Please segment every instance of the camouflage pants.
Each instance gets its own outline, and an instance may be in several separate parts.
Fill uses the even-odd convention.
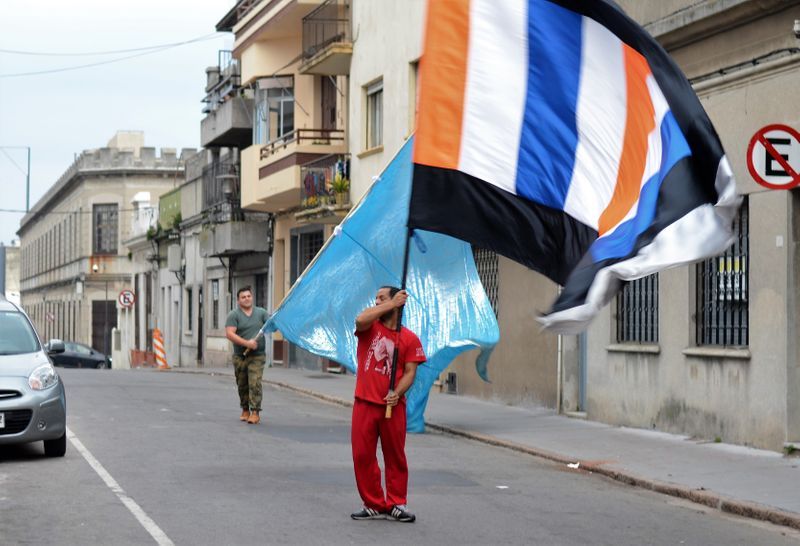
[[[238,356],[234,354],[233,359],[241,409],[261,411],[262,393],[262,380],[265,363],[265,355]]]

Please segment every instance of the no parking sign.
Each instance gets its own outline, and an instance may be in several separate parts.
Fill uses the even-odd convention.
[[[747,164],[750,174],[758,184],[771,189],[791,189],[800,185],[800,133],[791,127],[780,124],[771,124],[757,131],[749,143],[747,155]]]
[[[118,298],[118,302],[121,308],[129,308],[133,306],[135,302],[135,293],[128,289],[124,289],[119,293]]]

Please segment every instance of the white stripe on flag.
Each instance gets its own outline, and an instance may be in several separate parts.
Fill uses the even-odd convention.
[[[583,17],[582,63],[577,108],[578,143],[573,174],[564,207],[566,213],[597,231],[600,216],[612,198],[616,185],[625,132],[627,114],[626,79],[623,46],[619,39],[604,27],[591,19]]]
[[[528,64],[528,41],[527,37],[528,17],[528,0],[504,0],[503,10],[498,8],[495,0],[471,0],[467,72],[459,170],[515,194],[515,185],[520,136],[527,94]]]

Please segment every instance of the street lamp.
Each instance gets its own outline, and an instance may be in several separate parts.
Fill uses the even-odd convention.
[[[104,315],[103,343],[104,345],[104,354],[107,358],[109,356],[108,349],[108,305],[107,307],[108,299],[108,280],[106,279],[104,280],[105,286]],[[99,270],[99,266],[96,263],[92,265],[92,272],[96,274]]]

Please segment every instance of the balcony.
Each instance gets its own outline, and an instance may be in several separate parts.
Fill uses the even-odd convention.
[[[301,169],[303,165],[327,156],[345,154],[347,150],[345,130],[309,129],[296,129],[270,142],[263,147],[256,145],[242,151],[242,171],[241,202],[244,209],[271,212],[278,212],[298,209],[301,201],[302,176]]]
[[[349,154],[325,156],[301,166],[300,172],[302,183],[301,190],[300,211],[295,214],[295,218],[298,222],[305,223],[309,222],[338,224],[346,215],[351,207],[349,196],[349,190],[337,192],[334,182],[337,174],[349,181]]]
[[[303,60],[299,69],[299,73],[327,76],[345,75],[349,74],[352,54],[352,43],[350,9],[349,2],[345,0],[327,0],[303,19],[302,26],[303,52]]]
[[[220,161],[215,161],[204,166],[202,172],[202,210],[206,211],[225,205],[231,205],[238,206],[240,195],[240,184],[239,169],[235,160],[230,158]]]
[[[208,115],[201,121],[201,142],[204,147],[230,147],[243,148],[250,144],[252,128],[251,114],[253,107],[253,100],[245,95],[245,91],[240,87],[241,77],[240,66],[237,59],[233,58],[231,51],[221,50],[218,54],[218,65],[207,69],[207,81],[203,112]]]
[[[205,258],[210,257],[227,257],[258,252],[268,252],[270,243],[268,229],[268,222],[266,215],[258,221],[234,221],[218,224],[208,224],[203,226],[199,236],[200,255]]]

